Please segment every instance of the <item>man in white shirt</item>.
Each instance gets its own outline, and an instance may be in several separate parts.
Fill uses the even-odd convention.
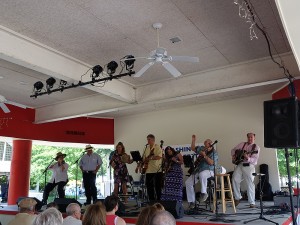
[[[64,225],[82,225],[82,221],[80,220],[81,216],[81,210],[80,206],[76,203],[71,203],[67,206],[66,211],[66,212],[68,216],[64,219],[63,224]]]
[[[96,175],[99,169],[102,164],[102,160],[100,156],[96,153],[93,152],[94,148],[90,145],[86,145],[85,150],[87,153],[83,155],[80,161],[79,165],[82,172],[84,188],[85,188],[86,201],[85,205],[91,204],[91,201],[93,197],[93,203],[96,203],[97,199],[96,177]]]
[[[35,207],[37,203],[34,199],[30,198],[23,198],[18,204],[19,209],[19,213],[17,214],[16,215],[14,219],[7,224],[10,225],[21,225],[19,224],[26,225],[31,225],[33,221],[36,217],[35,212]]]
[[[68,181],[68,177],[67,173],[68,169],[68,165],[69,164],[65,163],[64,159],[67,155],[60,152],[59,151],[54,159],[58,161],[47,168],[52,171],[52,176],[50,180],[47,184],[44,191],[43,195],[43,199],[42,201],[46,206],[49,193],[57,186],[58,186],[57,190],[58,192],[59,198],[63,198],[65,197],[65,193],[64,186],[66,185]]]

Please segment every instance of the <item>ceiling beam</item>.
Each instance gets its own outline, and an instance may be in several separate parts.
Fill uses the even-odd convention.
[[[65,80],[69,82],[77,82],[81,80],[81,76],[93,66],[87,64],[42,44],[0,25],[0,58],[2,59],[45,74],[56,78]],[[89,85],[83,87],[127,103],[135,102],[135,89],[128,84],[119,80],[108,81],[103,87],[97,87]],[[89,76],[84,76],[82,81],[85,82],[89,81]]]

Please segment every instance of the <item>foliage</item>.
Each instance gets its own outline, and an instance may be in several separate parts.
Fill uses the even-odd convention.
[[[61,152],[67,155],[65,159],[66,163],[68,163],[69,167],[68,172],[69,180],[76,180],[76,176],[77,166],[76,162],[82,155],[83,149],[79,148],[65,147],[47,146],[35,145],[32,148],[31,168],[30,179],[30,188],[35,189],[38,182],[41,188],[39,189],[44,189],[45,181],[45,174],[43,173],[50,163],[54,163],[53,159],[55,158],[57,152]],[[101,169],[99,171],[98,176],[107,174],[108,162],[108,157],[112,150],[110,149],[96,149],[94,152],[98,153],[101,157],[103,162]],[[78,165],[78,175],[77,180],[79,181],[83,178],[79,167]],[[51,172],[47,170],[46,175],[46,183],[51,177]]]
[[[277,152],[278,165],[280,177],[286,177],[288,176],[287,172],[286,159],[285,154],[285,150],[283,149],[278,149]],[[296,176],[296,159],[295,161],[296,151],[295,149],[288,149],[289,155],[289,165],[291,176],[291,177]],[[299,161],[299,157],[297,157]],[[298,155],[299,156],[299,152]]]

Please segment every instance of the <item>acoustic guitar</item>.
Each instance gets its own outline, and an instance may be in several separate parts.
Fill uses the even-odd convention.
[[[235,151],[234,159],[233,162],[232,160],[233,164],[237,165],[242,162],[244,161],[244,155],[245,153],[251,156],[251,155],[256,154],[259,152],[256,150],[252,150],[249,152],[245,151],[247,150],[238,149]]]

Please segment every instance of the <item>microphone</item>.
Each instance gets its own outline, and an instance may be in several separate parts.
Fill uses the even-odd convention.
[[[253,176],[265,176],[265,174],[261,173],[252,173]]]
[[[216,140],[209,146],[211,147],[217,143],[219,142]]]

